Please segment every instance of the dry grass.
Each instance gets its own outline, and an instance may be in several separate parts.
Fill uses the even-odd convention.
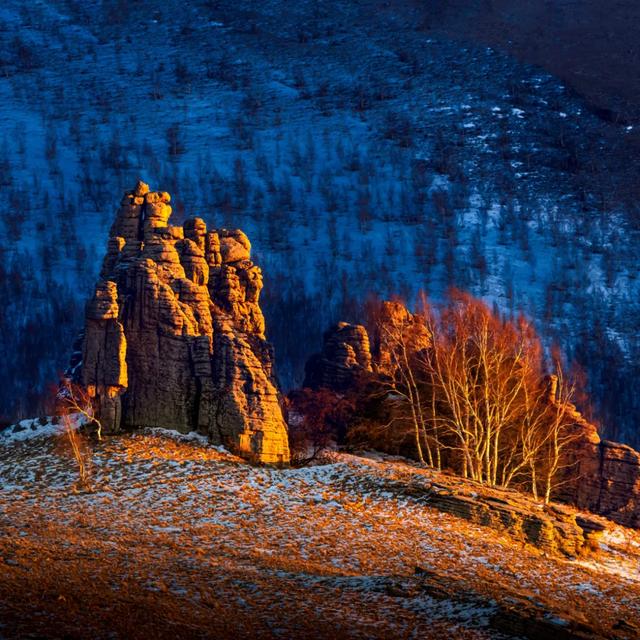
[[[405,586],[414,585],[416,565],[442,574],[458,584],[499,602],[514,596],[533,599],[555,614],[579,615],[598,633],[607,634],[618,620],[640,620],[640,536],[616,527],[599,559],[588,564],[549,557],[506,536],[431,509],[421,499],[402,494],[402,486],[430,483],[430,474],[402,464],[341,456],[332,464],[305,469],[280,471],[248,467],[226,452],[149,434],[109,439],[96,445],[92,456],[94,493],[74,493],[71,488],[77,473],[70,458],[59,455],[52,441],[46,439],[0,447],[0,483],[8,487],[0,496],[0,635],[4,637],[137,638],[284,638],[497,637],[487,625],[485,611],[450,599],[439,602]]]

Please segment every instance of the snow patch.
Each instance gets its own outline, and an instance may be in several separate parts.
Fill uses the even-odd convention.
[[[25,419],[0,431],[0,443],[6,445],[27,441],[36,438],[55,437],[64,433],[66,428],[62,421],[59,417],[50,417],[30,419]],[[74,430],[86,423],[86,418],[80,414],[73,414],[70,416],[70,425]]]

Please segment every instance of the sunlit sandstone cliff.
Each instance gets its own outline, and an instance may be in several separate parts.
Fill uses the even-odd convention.
[[[150,191],[147,185],[139,181],[134,190],[125,194],[110,233],[108,247],[94,295],[87,306],[81,365],[75,371],[76,380],[89,390],[105,433],[140,427],[160,427],[205,433],[212,440],[255,462],[286,463],[289,459],[288,439],[273,371],[273,352],[265,337],[265,322],[258,302],[262,284],[261,269],[250,260],[251,243],[241,230],[208,230],[202,218],[191,218],[181,227],[168,225],[171,212],[169,193]]]

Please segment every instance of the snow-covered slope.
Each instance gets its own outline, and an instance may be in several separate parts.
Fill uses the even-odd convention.
[[[280,470],[250,467],[223,450],[177,434],[155,431],[111,438],[87,448],[92,490],[75,491],[76,469],[62,438],[40,437],[27,442],[0,443],[0,636],[5,637],[48,637],[387,638],[391,637],[458,638],[566,637],[631,637],[640,613],[640,537],[613,524],[598,553],[589,560],[550,556],[508,535],[461,520],[430,507],[427,489],[433,481],[448,482],[447,478],[397,460],[336,454],[318,467]],[[541,628],[554,635],[540,636]]]
[[[143,3],[6,0],[0,8],[0,121],[3,133],[0,190],[3,196],[0,289],[6,312],[0,317],[1,402],[6,419],[33,414],[42,388],[64,368],[74,333],[81,325],[82,302],[93,283],[118,197],[138,177],[172,193],[176,220],[199,214],[216,225],[244,228],[266,276],[265,304],[269,336],[275,343],[280,375],[286,386],[300,383],[303,363],[331,320],[358,320],[358,302],[371,292],[410,298],[422,287],[438,299],[450,284],[473,291],[511,314],[521,308],[536,318],[549,341],[556,339],[587,371],[593,394],[611,437],[637,443],[634,421],[638,400],[633,381],[638,363],[638,284],[635,263],[638,247],[633,164],[625,149],[629,128],[601,121],[555,79],[492,50],[456,42],[425,28],[421,9],[414,3],[336,2],[324,8],[313,2],[187,2],[149,0]]]

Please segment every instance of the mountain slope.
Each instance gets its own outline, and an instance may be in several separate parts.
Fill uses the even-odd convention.
[[[634,129],[602,119],[556,78],[490,48],[460,41],[444,15],[421,3],[337,2],[326,8],[315,3],[251,2],[72,2],[57,0],[31,4],[10,0],[2,5],[0,28],[0,120],[6,133],[0,160],[4,203],[0,295],[8,301],[1,327],[0,405],[8,421],[43,411],[40,393],[65,366],[74,333],[81,325],[81,304],[94,278],[115,205],[113,197],[139,176],[179,196],[174,206],[177,223],[187,210],[216,226],[241,227],[252,237],[256,255],[266,274],[265,311],[284,386],[299,384],[305,359],[319,344],[322,332],[333,319],[359,320],[362,300],[371,292],[412,298],[421,287],[437,297],[453,284],[496,303],[507,314],[521,309],[537,319],[550,344],[554,339],[586,369],[594,401],[610,438],[637,444],[635,379],[640,358],[636,257],[638,249]]]

